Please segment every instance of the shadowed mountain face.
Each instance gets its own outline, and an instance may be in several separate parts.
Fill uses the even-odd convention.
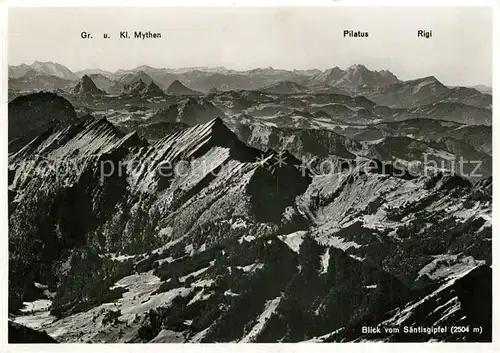
[[[8,121],[9,145],[9,152],[14,152],[46,130],[51,127],[56,127],[65,126],[74,122],[76,118],[76,113],[72,105],[65,99],[57,95],[50,93],[37,93],[19,97],[10,102],[8,106],[8,111],[9,117]]]
[[[101,96],[105,94],[105,92],[99,89],[90,77],[85,74],[73,89],[73,94],[80,97],[85,99],[93,97],[97,97]]]
[[[323,342],[347,342],[351,341],[358,342],[375,340],[389,342],[393,341],[406,342],[425,342],[429,340],[427,336],[432,335],[436,341],[445,340],[451,342],[477,341],[482,342],[491,342],[491,318],[484,314],[492,309],[492,299],[490,295],[492,270],[487,266],[480,266],[444,283],[433,292],[425,296],[417,298],[405,307],[398,308],[389,314],[378,317],[371,317],[355,325],[351,325],[344,330],[331,333],[321,337],[316,341]],[[396,330],[390,333],[370,333],[359,336],[362,325],[375,327],[380,324],[387,325],[414,327],[413,331]],[[462,335],[450,335],[449,327],[462,325],[464,317],[468,318],[469,328],[464,330]],[[437,327],[436,323],[443,327],[448,327],[445,332],[436,331],[430,334],[426,332],[424,337],[419,331],[419,327]],[[437,303],[442,303],[429,314],[429,308],[434,308]],[[486,334],[479,333],[481,328],[485,330]],[[477,310],[478,306],[485,310]]]
[[[99,89],[105,92],[107,92],[112,86],[114,82],[108,77],[100,73],[92,73],[88,75]]]
[[[17,343],[59,343],[44,332],[40,332],[18,324],[9,321],[8,326],[8,342],[16,344]]]
[[[163,97],[164,95],[164,93],[158,85],[153,81],[151,83],[147,85],[145,89],[142,93],[143,96],[148,97]]]
[[[179,81],[175,79],[175,81],[171,83],[168,87],[166,91],[167,94],[174,95],[199,95],[200,93],[192,90],[187,87]]]

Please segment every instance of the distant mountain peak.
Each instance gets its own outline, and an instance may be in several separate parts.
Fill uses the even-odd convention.
[[[334,67],[326,70],[325,71],[318,74],[312,78],[313,82],[322,83],[320,84],[330,85],[334,84],[337,80],[341,78],[344,73],[344,71],[337,66]]]
[[[34,61],[30,66],[36,71],[42,74],[50,76],[54,76],[68,80],[77,80],[77,76],[73,72],[63,65],[55,62],[49,61],[45,62],[39,61]]]
[[[420,79],[422,81],[429,81],[440,82],[435,76],[431,75],[432,76],[427,76]]]
[[[165,95],[159,86],[153,81],[147,83],[141,78],[129,84],[125,85],[122,90],[121,94],[137,96],[144,97],[144,98],[161,97]]]
[[[136,74],[137,77],[146,76],[148,76],[149,78],[149,76],[145,71],[141,69],[142,70],[137,71]]]
[[[446,86],[445,86],[434,76],[428,76],[424,77],[409,81],[405,81],[411,84],[417,84],[419,87],[425,85],[435,85],[439,86],[439,87],[447,90]]]
[[[187,87],[182,83],[178,80],[176,78],[169,86],[166,91],[167,94],[176,95],[195,95],[199,94],[198,92],[194,91]]]
[[[106,93],[105,92],[99,89],[88,75],[84,75],[73,89],[73,94],[77,95],[78,96],[87,98],[90,97],[98,96],[102,96]]]
[[[361,64],[355,64],[348,67],[347,71],[348,70],[363,70],[370,71],[365,65]]]
[[[44,61],[46,62],[36,60],[32,63],[35,64],[56,64],[55,62],[51,61]]]
[[[137,82],[141,79],[144,83],[148,83],[152,81],[152,78],[145,72],[141,70],[140,70],[136,72],[131,72],[127,73],[119,78],[118,80],[125,84],[131,84]]]
[[[144,70],[149,70],[154,69],[152,70],[156,69],[148,65],[140,65],[142,66],[138,66],[135,70],[138,70],[138,72],[143,71],[144,73]]]
[[[148,84],[147,84],[145,88],[142,93],[143,93],[144,96],[151,97],[160,97],[165,95],[162,89],[153,81],[152,81]]]
[[[89,76],[85,74],[81,79],[83,81],[88,81],[86,82],[90,81],[90,82],[92,81],[90,77]]]
[[[170,149],[174,150],[171,155],[174,156],[182,156],[186,159],[198,157],[205,154],[215,147],[221,147],[227,149],[228,157],[241,161],[250,162],[254,162],[256,157],[259,155],[259,151],[251,147],[240,141],[236,134],[228,128],[220,117],[216,117],[201,124],[197,124],[185,130],[181,133],[167,136],[157,142],[153,147],[157,150],[161,150],[166,146]]]
[[[221,125],[221,124],[225,126],[225,125],[221,117],[217,116],[219,117],[216,117],[216,118],[212,120],[214,126],[215,125]]]
[[[347,88],[352,89],[359,87],[368,86],[383,86],[401,81],[393,74],[389,71],[385,70],[381,71],[371,71],[365,66],[361,64],[356,64],[349,67],[338,81],[333,84],[336,86],[343,87]]]

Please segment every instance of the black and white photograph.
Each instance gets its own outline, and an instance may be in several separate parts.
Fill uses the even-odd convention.
[[[8,77],[8,254],[8,343],[229,343],[492,342],[492,154],[493,20],[491,7],[336,7],[234,7],[9,7],[7,41]]]

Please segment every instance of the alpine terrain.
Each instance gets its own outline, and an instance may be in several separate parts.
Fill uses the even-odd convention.
[[[9,67],[9,154],[8,177],[9,243],[9,342],[128,342],[132,343],[223,342],[487,342],[492,340],[492,96],[470,87],[447,87],[433,76],[403,82],[388,70],[371,70],[363,65],[323,70],[283,70],[270,67],[237,72],[223,67],[174,69],[145,66],[114,72],[92,69],[74,73],[59,63],[39,62]]]

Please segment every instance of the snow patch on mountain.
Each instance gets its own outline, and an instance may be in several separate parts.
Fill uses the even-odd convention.
[[[260,263],[255,263],[253,264],[252,264],[244,266],[236,266],[234,267],[248,273],[254,272],[260,269],[264,268],[264,264]]]
[[[241,237],[238,240],[238,241],[241,245],[243,242],[250,242],[256,239],[256,237],[251,235],[245,235]]]
[[[263,329],[266,323],[269,319],[274,313],[278,306],[283,296],[279,296],[271,300],[269,300],[265,303],[264,310],[258,318],[256,324],[252,328],[249,333],[244,336],[239,342],[242,343],[248,343],[254,341]]]
[[[279,236],[280,240],[287,244],[290,249],[297,253],[299,252],[301,244],[302,244],[304,237],[307,232],[308,231],[298,231],[287,235],[283,235]]]
[[[137,316],[145,313],[160,306],[168,306],[173,299],[178,296],[186,296],[193,290],[190,288],[176,288],[166,292],[152,295],[145,301],[128,306],[122,306],[120,319],[128,322],[133,320]]]
[[[324,274],[327,273],[329,264],[330,257],[330,253],[328,248],[327,248],[320,258],[321,264],[320,274]]]
[[[197,302],[202,301],[209,299],[212,295],[212,293],[207,293],[204,288],[197,292],[196,295],[188,302],[187,306],[191,305]]]
[[[32,313],[40,311],[48,311],[52,305],[52,301],[47,299],[39,299],[32,302],[24,302],[24,308],[23,308],[19,310],[23,313]]]
[[[433,260],[422,268],[419,272],[416,280],[425,275],[431,279],[436,280],[453,276],[458,276],[478,266],[485,264],[485,261],[481,260],[476,260],[471,256],[462,256],[458,254],[442,254],[440,255],[435,255]]]

